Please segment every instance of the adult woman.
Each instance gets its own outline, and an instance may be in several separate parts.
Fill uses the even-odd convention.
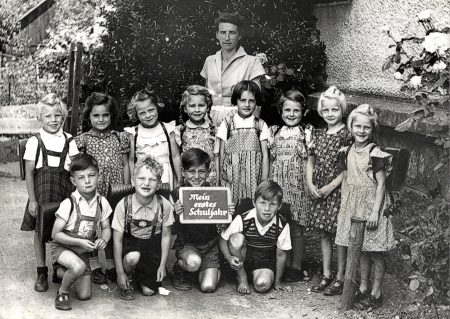
[[[243,24],[243,17],[237,13],[223,13],[215,20],[216,30],[216,37],[219,42],[221,49],[214,55],[208,56],[205,61],[203,68],[200,74],[206,81],[206,86],[212,94],[213,98],[213,106],[211,110],[211,117],[216,127],[219,126],[224,117],[236,112],[237,108],[231,104],[231,95],[233,86],[243,80],[251,80],[260,85],[259,78],[265,73],[260,61],[256,57],[248,55],[239,43],[241,36],[240,29]]]

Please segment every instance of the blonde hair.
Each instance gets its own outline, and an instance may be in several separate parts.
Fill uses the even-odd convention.
[[[347,104],[345,96],[336,86],[330,86],[326,91],[321,94],[318,103],[317,110],[318,114],[322,117],[322,109],[323,107],[322,102],[326,99],[330,99],[335,100],[341,109],[342,113],[343,117],[344,116],[347,110]]]
[[[67,108],[65,103],[61,101],[61,99],[54,93],[49,93],[41,98],[37,104],[39,119],[41,119],[42,115],[43,108],[47,106],[59,109],[63,117],[63,121],[67,118],[68,114]]]
[[[158,178],[160,181],[164,171],[162,164],[154,157],[150,155],[147,155],[136,162],[134,169],[134,176],[136,176],[136,174],[137,170],[143,167],[144,167],[152,171]]]
[[[349,131],[352,132],[352,124],[357,115],[362,115],[368,118],[369,118],[370,122],[372,125],[373,130],[372,135],[378,130],[378,117],[374,109],[368,104],[361,104],[350,113],[347,120],[347,126]]]
[[[143,89],[135,93],[131,99],[130,102],[127,107],[127,113],[131,121],[134,122],[139,121],[136,110],[136,103],[141,102],[149,100],[151,104],[155,106],[159,114],[165,107],[165,105],[161,98],[154,93],[154,92],[147,89]]]

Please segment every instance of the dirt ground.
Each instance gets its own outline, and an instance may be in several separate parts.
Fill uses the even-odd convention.
[[[390,276],[386,279],[385,292],[386,300],[384,306],[372,313],[350,311],[344,314],[338,313],[339,297],[328,297],[308,291],[317,276],[310,280],[292,284],[293,292],[291,293],[273,291],[266,294],[259,294],[252,290],[252,295],[244,296],[237,294],[232,277],[222,280],[216,292],[212,294],[203,294],[195,286],[191,291],[181,292],[174,289],[169,279],[165,279],[163,285],[172,292],[167,296],[160,295],[149,297],[144,297],[138,293],[136,300],[129,302],[120,300],[116,285],[111,283],[105,290],[94,284],[92,300],[82,302],[72,297],[73,310],[69,312],[60,312],[54,308],[54,299],[58,285],[50,282],[50,289],[44,293],[38,293],[33,290],[35,275],[35,261],[32,242],[32,233],[19,231],[23,211],[27,198],[25,183],[18,178],[19,172],[18,163],[0,164],[0,270],[0,281],[1,285],[0,296],[0,318],[81,318],[89,316],[91,318],[117,318],[125,316],[129,318],[140,318],[144,317],[157,318],[327,318],[436,318],[435,309],[428,307],[420,307],[412,302],[413,298],[408,294],[406,286]],[[172,250],[169,266],[174,262]],[[51,264],[49,257],[47,257],[47,265]]]

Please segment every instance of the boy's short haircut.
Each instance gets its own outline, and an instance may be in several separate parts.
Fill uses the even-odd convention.
[[[96,159],[91,155],[86,153],[80,153],[72,157],[69,171],[72,176],[73,176],[75,172],[85,170],[89,168],[90,167],[94,167],[98,172],[99,170],[98,163]]]
[[[45,106],[48,106],[53,107],[59,109],[62,115],[64,120],[67,118],[68,114],[67,108],[65,103],[54,93],[49,93],[41,98],[37,104],[39,119],[42,117],[42,111]]]
[[[248,91],[254,95],[256,101],[256,105],[261,105],[262,99],[261,95],[261,91],[259,87],[255,82],[247,80],[245,80],[236,84],[233,89],[232,93],[231,102],[233,105],[237,105],[237,101],[242,95],[243,91]]]
[[[197,167],[202,165],[205,164],[205,166],[209,171],[211,160],[210,156],[205,152],[202,150],[198,148],[191,148],[182,154],[182,166],[184,170],[186,170],[192,167]]]
[[[134,175],[136,175],[137,170],[143,167],[145,167],[150,170],[157,176],[159,180],[161,180],[163,173],[164,170],[162,164],[154,157],[150,155],[147,155],[136,162],[134,169]]]
[[[283,197],[283,191],[280,185],[273,181],[268,180],[261,182],[257,187],[255,193],[254,199],[255,201],[260,197],[264,199],[265,200],[271,200],[276,197],[278,201],[281,205]]]

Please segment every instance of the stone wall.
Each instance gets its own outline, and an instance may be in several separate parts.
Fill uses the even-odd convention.
[[[424,36],[424,30],[418,22],[416,17],[419,12],[428,9],[432,10],[433,21],[436,27],[441,28],[448,26],[450,19],[450,6],[448,0],[351,0],[347,3],[316,6],[314,12],[318,20],[317,27],[320,31],[321,40],[325,42],[328,61],[327,69],[329,85],[335,85],[345,91],[390,96],[400,96],[400,82],[394,79],[392,72],[382,72],[381,67],[387,56],[394,51],[387,47],[394,42],[379,29],[383,26],[389,26],[394,37],[398,39],[402,36]]]

